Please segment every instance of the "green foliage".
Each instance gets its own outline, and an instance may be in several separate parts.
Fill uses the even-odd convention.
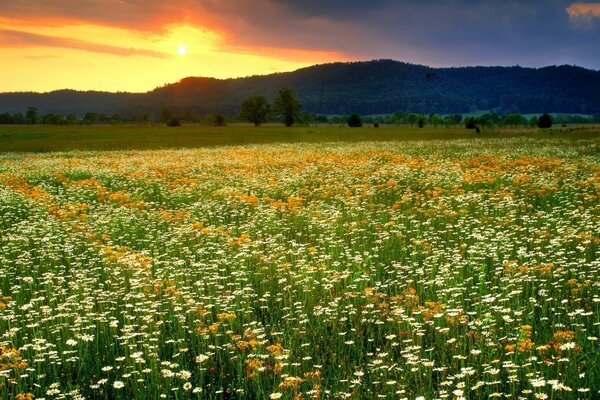
[[[528,124],[528,120],[519,113],[514,113],[506,115],[503,119],[502,117],[502,125],[512,127],[512,128],[516,128],[522,126],[527,126]]]
[[[10,113],[3,113],[1,114],[0,115],[0,125],[14,124],[14,120],[13,117]]]
[[[173,117],[173,113],[167,108],[164,108],[161,110],[159,122],[163,122],[165,123],[170,121]]]
[[[256,126],[259,126],[264,123],[268,121],[268,115],[270,114],[271,108],[266,98],[260,95],[252,96],[246,98],[241,104],[240,119],[248,121],[252,123]]]
[[[32,124],[32,125],[37,123],[37,117],[38,109],[35,107],[30,107],[32,106],[28,107],[25,115],[28,124]]]
[[[529,122],[529,127],[532,128],[537,127],[538,121],[538,117],[533,116],[529,119],[528,124]]]
[[[427,117],[426,119],[425,115],[420,115],[417,120],[418,126],[420,128],[424,128],[427,122]]]
[[[477,125],[477,121],[474,117],[470,117],[466,119],[465,120],[465,128],[468,129],[475,129]]]
[[[169,127],[177,127],[181,126],[181,120],[177,117],[173,117],[167,121],[166,125]]]
[[[354,113],[352,114],[351,114],[347,121],[348,126],[352,128],[361,127],[362,127],[362,122],[361,118],[358,114]]]
[[[277,115],[281,117],[286,127],[289,127],[293,125],[295,121],[299,119],[299,115],[301,107],[302,107],[296,98],[296,95],[294,91],[288,87],[284,87],[284,88],[280,90],[278,95],[275,99],[274,104],[274,111]]]
[[[552,118],[549,114],[545,113],[543,115],[539,117],[538,124],[537,123],[538,128],[544,129],[551,128],[553,124]]]
[[[225,117],[221,114],[215,114],[209,113],[205,116],[204,121],[204,123],[210,126],[224,126],[226,125],[226,121]]]

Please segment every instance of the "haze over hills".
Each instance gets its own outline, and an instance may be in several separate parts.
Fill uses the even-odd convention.
[[[385,114],[401,110],[419,113],[467,113],[472,111],[493,109],[500,113],[541,113],[545,112],[593,114],[600,113],[600,72],[573,66],[551,66],[542,68],[504,67],[473,67],[435,68],[389,60],[378,60],[369,62],[335,63],[312,66],[291,72],[224,80],[209,78],[187,78],[142,94],[126,93],[84,92],[63,90],[46,93],[0,93],[0,112],[24,112],[28,106],[37,107],[40,114],[51,113],[64,115],[71,114],[81,116],[87,112],[128,115],[146,113],[151,119],[167,107],[174,114],[192,113],[202,115],[210,112],[234,116],[238,114],[240,105],[246,96],[261,94],[272,100],[281,88],[287,86],[294,89],[306,112],[318,114]]]

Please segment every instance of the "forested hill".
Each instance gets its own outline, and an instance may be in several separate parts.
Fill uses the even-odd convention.
[[[80,116],[89,111],[111,114],[116,113],[124,114],[145,113],[152,117],[166,107],[173,113],[193,113],[199,115],[218,112],[231,116],[237,115],[242,101],[246,96],[260,94],[272,100],[280,88],[288,86],[295,90],[306,111],[318,114],[384,114],[401,110],[419,113],[466,113],[471,111],[495,109],[498,113],[540,113],[545,112],[595,114],[600,112],[600,72],[572,66],[553,66],[541,68],[499,67],[434,68],[389,60],[324,64],[301,69],[293,72],[224,80],[208,78],[188,78],[143,94],[60,91],[45,94],[23,93],[0,94],[0,112],[22,112],[29,106],[37,107],[40,113],[75,114]]]

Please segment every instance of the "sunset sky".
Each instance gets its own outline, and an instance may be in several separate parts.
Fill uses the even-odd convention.
[[[386,58],[434,66],[507,65],[537,66],[573,64],[600,70],[600,2],[578,2],[558,0],[429,0],[413,1],[391,0],[110,0],[0,0],[0,92],[19,91],[47,91],[64,88],[115,91],[146,91],[188,76],[206,76],[224,78],[287,71],[318,63]]]

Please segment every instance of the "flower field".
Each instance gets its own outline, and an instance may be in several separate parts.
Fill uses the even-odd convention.
[[[499,139],[320,144],[279,144],[182,150],[0,154],[0,399],[420,399],[600,399],[600,273],[600,158],[598,139],[585,140],[509,138]]]

